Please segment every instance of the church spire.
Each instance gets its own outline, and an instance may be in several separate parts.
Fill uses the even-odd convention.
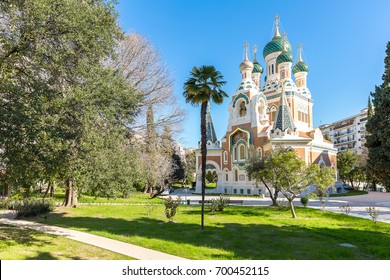
[[[216,135],[212,120],[210,110],[210,103],[208,103],[208,106],[206,116],[206,138],[207,142],[209,142],[214,143],[218,141]]]
[[[285,93],[285,82],[283,82],[282,87],[281,97],[279,103],[279,107],[277,113],[276,119],[274,122],[273,128],[271,132],[273,133],[277,130],[279,130],[283,133],[285,133],[287,129],[290,129],[291,131],[295,131],[296,129],[289,105],[288,104]]]
[[[278,15],[276,15],[275,19],[274,17],[275,23],[275,32],[274,37],[279,37],[281,36],[279,32],[279,22],[280,16]]]

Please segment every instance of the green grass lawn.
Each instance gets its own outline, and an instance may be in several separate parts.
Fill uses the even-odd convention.
[[[47,223],[79,230],[138,245],[191,259],[373,259],[390,259],[390,225],[383,223],[374,224],[372,221],[324,211],[307,208],[297,208],[298,219],[291,219],[290,212],[268,207],[229,207],[222,213],[213,214],[207,213],[205,221],[206,227],[204,231],[200,231],[200,208],[195,206],[181,206],[174,219],[176,223],[167,223],[162,205],[147,206],[133,205],[118,205],[114,206],[98,205],[83,205],[76,208],[59,208],[48,218]],[[357,247],[351,248],[340,247],[340,243],[350,243]],[[38,218],[38,222],[45,222]]]
[[[155,198],[151,199],[149,195],[139,192],[135,192],[130,194],[129,198],[110,198],[96,197],[89,195],[82,195],[78,200],[79,203],[86,203],[119,204],[163,204],[163,200],[159,198]],[[57,188],[54,194],[54,200],[58,203],[63,203],[65,195],[65,190],[62,188]]]
[[[345,193],[330,194],[330,197],[338,197],[347,196],[351,196],[364,195],[369,193],[366,191],[360,191],[352,190],[350,191],[349,191]]]
[[[10,226],[0,225],[0,259],[3,260],[65,260],[97,260],[102,259],[123,260],[132,258],[96,247],[62,237],[51,235],[28,229]]]

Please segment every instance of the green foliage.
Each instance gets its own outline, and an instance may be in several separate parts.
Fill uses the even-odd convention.
[[[385,61],[385,71],[382,78],[383,82],[382,85],[375,87],[375,92],[371,93],[373,109],[371,108],[367,124],[366,125],[367,132],[366,140],[367,138],[366,146],[368,149],[368,170],[369,170],[374,182],[380,183],[386,187],[387,191],[390,191],[390,110],[390,41],[387,45]]]
[[[173,217],[175,216],[179,206],[180,206],[181,202],[181,201],[180,197],[177,197],[175,202],[170,195],[168,198],[164,200],[165,210],[165,212],[164,210],[166,216],[169,221],[169,222],[173,222]]]
[[[270,195],[271,200],[273,206],[279,206],[277,201],[279,192],[280,192],[279,188],[275,185],[276,181],[275,178],[275,174],[277,174],[277,168],[272,160],[272,155],[267,157],[261,157],[260,153],[256,151],[255,152],[252,146],[250,156],[246,165],[245,169],[247,173],[250,178],[255,179],[256,185],[263,184],[267,189]]]
[[[335,172],[329,167],[320,168],[318,165],[312,165],[311,167],[312,169],[314,174],[312,183],[315,184],[316,188],[317,196],[319,199],[321,203],[323,208],[325,207],[325,199],[327,198],[328,194],[328,189],[332,187],[336,180],[335,179]]]
[[[337,153],[337,165],[339,172],[339,177],[344,183],[349,182],[353,188],[356,182],[364,180],[364,165],[363,156],[359,154],[356,154],[348,150],[349,151]]]
[[[17,218],[28,217],[36,216],[46,214],[53,211],[55,207],[53,202],[51,200],[31,199],[23,199],[25,200],[15,201],[12,207],[16,212],[16,216]]]
[[[209,183],[214,183],[217,181],[217,177],[218,178],[215,170],[211,172],[210,169],[206,174],[206,184]]]
[[[79,182],[81,190],[91,183],[91,188],[107,195],[113,195],[106,189],[118,187],[125,183],[126,188],[132,188],[124,175],[131,170],[126,162],[125,155],[129,155],[124,146],[129,142],[124,138],[130,133],[125,127],[132,122],[137,113],[140,96],[124,79],[121,72],[105,66],[104,61],[111,56],[118,41],[122,39],[123,34],[116,21],[118,16],[113,1],[100,0],[94,1],[62,0],[33,0],[25,1],[7,0],[0,4],[0,16],[2,20],[0,34],[0,109],[2,133],[0,135],[0,148],[2,152],[2,161],[6,169],[6,175],[1,182],[12,187],[13,192],[23,192],[27,198],[30,194],[30,188],[40,182],[67,181],[70,195],[75,196]]]
[[[305,207],[307,207],[307,206],[309,202],[309,197],[307,196],[302,196],[300,199],[301,204]]]
[[[191,103],[193,105],[197,105],[201,104],[201,123],[200,127],[201,133],[201,155],[202,177],[201,181],[202,191],[202,202],[204,200],[206,184],[205,180],[206,172],[206,157],[207,153],[206,144],[207,140],[206,119],[207,107],[210,100],[217,104],[221,104],[224,98],[229,96],[222,90],[222,86],[226,83],[223,79],[223,77],[220,72],[216,70],[214,66],[204,66],[198,67],[193,67],[193,68],[188,79],[184,84],[184,90],[183,95],[187,103]],[[202,203],[201,220],[201,229],[204,230],[204,203]]]
[[[211,213],[219,212],[223,212],[224,209],[228,206],[230,201],[230,197],[226,197],[221,195],[217,198],[211,199],[209,207]]]

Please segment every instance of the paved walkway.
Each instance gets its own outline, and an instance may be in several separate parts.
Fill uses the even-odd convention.
[[[47,233],[65,237],[74,240],[89,244],[98,247],[105,249],[141,260],[184,260],[184,258],[179,257],[153,250],[115,240],[91,234],[68,229],[59,227],[46,225],[38,223],[22,220],[12,218],[12,213],[8,212],[4,213],[3,218],[0,218],[0,224],[23,227],[44,232]]]

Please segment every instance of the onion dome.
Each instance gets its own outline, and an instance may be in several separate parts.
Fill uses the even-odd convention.
[[[284,47],[282,46],[285,44],[287,51],[292,52],[292,47],[290,43],[287,39],[282,38],[282,37],[279,33],[278,27],[276,27],[275,34],[271,41],[267,43],[263,50],[263,56],[264,58],[268,55],[275,52],[283,51]]]
[[[253,64],[254,66],[252,73],[258,73],[262,74],[264,70],[262,66],[256,61],[255,60]]]
[[[309,71],[309,67],[308,66],[305,62],[301,61],[298,61],[296,65],[294,65],[294,67],[292,69],[293,74],[295,74],[299,72],[307,72]]]
[[[285,50],[277,57],[276,62],[276,64],[285,63],[283,62],[288,62],[292,63],[294,59],[291,53],[292,52],[290,52],[286,50]]]
[[[294,66],[292,70],[293,74],[295,74],[299,72],[308,72],[309,70],[309,69],[308,65],[304,62],[303,63],[302,56],[302,44],[298,45],[298,51],[299,49],[298,56],[298,62]]]
[[[250,69],[252,71],[254,67],[254,64],[246,58],[240,65],[240,71],[242,72],[246,69]]]

